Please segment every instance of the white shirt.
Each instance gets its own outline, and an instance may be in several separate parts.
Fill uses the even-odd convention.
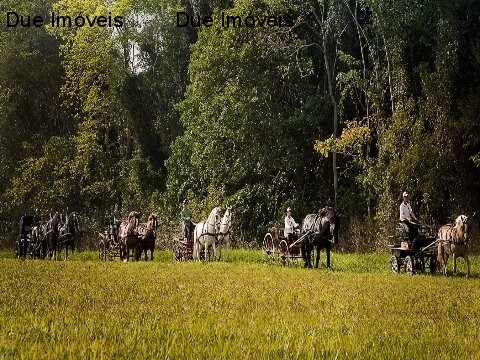
[[[292,233],[294,232],[294,228],[298,226],[298,225],[290,215],[290,217],[286,216],[285,219],[285,226],[284,235],[287,236]]]
[[[413,220],[414,215],[411,207],[409,203],[405,203],[405,201],[402,201],[401,205],[400,203],[400,221],[409,220]]]

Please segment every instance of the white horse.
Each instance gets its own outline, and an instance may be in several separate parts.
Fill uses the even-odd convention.
[[[225,243],[226,245],[226,253],[228,257],[228,254],[229,246],[231,230],[231,219],[232,217],[231,212],[231,208],[229,207],[228,206],[223,217],[221,221],[220,228],[217,238],[217,242],[219,254],[218,260],[219,259],[220,261],[221,257],[221,249],[223,244]]]
[[[201,248],[202,244],[205,248],[205,259],[207,259],[208,249],[212,245],[214,260],[216,257],[216,252],[215,243],[218,237],[220,229],[221,216],[220,215],[220,207],[215,207],[211,212],[207,220],[206,221],[197,223],[195,227],[194,237],[193,256],[194,259],[200,260]]]

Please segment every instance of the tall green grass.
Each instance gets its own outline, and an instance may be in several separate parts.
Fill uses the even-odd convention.
[[[191,358],[250,358],[254,359],[281,358],[317,359],[322,358],[405,358],[426,359],[479,358],[480,287],[477,257],[472,260],[472,279],[456,276],[413,276],[389,274],[387,255],[332,255],[333,270],[286,267],[264,263],[260,252],[230,251],[228,262],[210,263],[173,263],[169,252],[157,252],[155,262],[122,263],[97,261],[94,252],[77,254],[69,261],[24,261],[0,258],[0,357],[7,358]]]

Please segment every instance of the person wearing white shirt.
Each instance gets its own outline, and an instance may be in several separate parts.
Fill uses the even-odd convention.
[[[407,192],[403,192],[403,200],[400,206],[400,222],[404,223],[408,227],[410,240],[413,241],[418,235],[418,224],[414,223],[418,221],[412,210],[411,206],[409,202],[409,195]]]
[[[287,209],[287,213],[285,219],[285,225],[284,234],[287,239],[291,239],[295,237],[295,233],[294,230],[299,227],[299,224],[295,222],[295,221],[291,215],[291,209],[289,206]]]

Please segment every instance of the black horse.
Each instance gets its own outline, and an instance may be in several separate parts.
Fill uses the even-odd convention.
[[[338,245],[338,233],[340,225],[340,218],[336,211],[332,207],[327,207],[320,210],[318,214],[310,214],[305,217],[302,226],[302,233],[305,237],[302,242],[301,251],[306,267],[312,268],[312,252],[315,247],[317,253],[315,263],[315,268],[318,268],[320,256],[320,250],[325,248],[327,258],[326,267],[330,269],[330,251],[333,245]]]
[[[60,218],[59,214],[57,211],[52,217],[50,214],[50,220],[45,223],[43,233],[44,239],[48,247],[48,258],[56,260],[57,258],[58,240],[59,236]]]
[[[65,222],[59,231],[59,235],[57,243],[58,251],[62,246],[65,247],[65,261],[68,257],[68,248],[70,247],[73,253],[75,249],[76,235],[79,229],[79,220],[78,216],[75,211],[70,214],[65,216]]]

